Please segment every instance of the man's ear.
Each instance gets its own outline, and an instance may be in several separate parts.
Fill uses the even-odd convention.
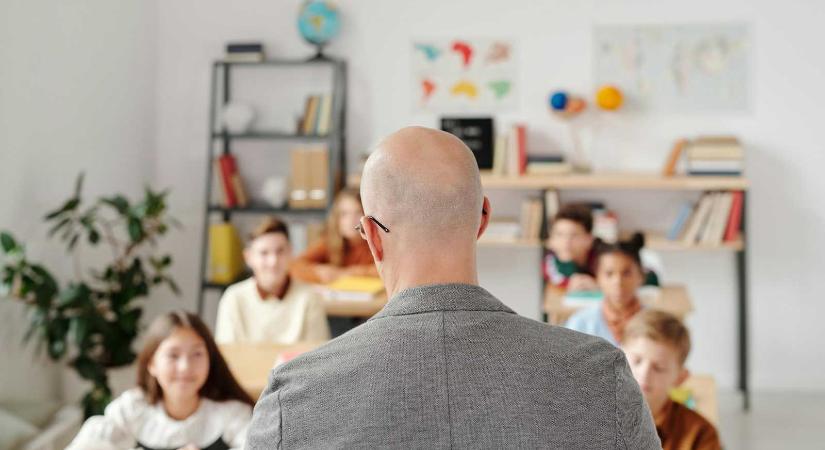
[[[491,216],[491,205],[489,199],[484,195],[481,216],[481,221],[479,229],[477,233],[477,239],[481,237],[486,229],[489,223]]]
[[[383,261],[383,246],[381,233],[375,223],[367,218],[362,218],[362,224],[370,250],[376,263],[379,263]]]

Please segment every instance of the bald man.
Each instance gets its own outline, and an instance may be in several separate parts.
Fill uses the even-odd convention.
[[[273,371],[268,385],[255,407],[246,448],[487,448],[646,449],[661,448],[651,416],[622,353],[607,341],[521,317],[477,284],[476,242],[486,228],[491,212],[490,201],[483,197],[477,165],[471,152],[459,139],[440,131],[411,126],[388,136],[367,160],[362,177],[361,192],[365,215],[358,227],[368,244],[390,299],[386,307],[369,321],[313,352],[301,356]]]

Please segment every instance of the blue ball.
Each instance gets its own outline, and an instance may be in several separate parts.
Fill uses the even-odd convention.
[[[551,94],[549,101],[551,107],[555,110],[560,111],[564,110],[568,102],[568,95],[562,91],[558,91]]]

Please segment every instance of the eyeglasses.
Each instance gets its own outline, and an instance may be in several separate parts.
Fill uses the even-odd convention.
[[[360,234],[363,239],[366,239],[366,235],[361,221],[365,218],[370,220],[373,222],[385,232],[389,234],[390,230],[374,217],[369,215],[363,217],[359,220],[359,224],[354,227]]]

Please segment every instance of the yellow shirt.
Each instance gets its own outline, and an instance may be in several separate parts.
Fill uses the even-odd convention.
[[[321,298],[311,287],[292,278],[290,286],[282,299],[273,298],[262,299],[253,277],[228,287],[220,301],[215,332],[215,340],[219,343],[274,343],[287,345],[302,341],[321,341],[331,339],[327,318]]]

